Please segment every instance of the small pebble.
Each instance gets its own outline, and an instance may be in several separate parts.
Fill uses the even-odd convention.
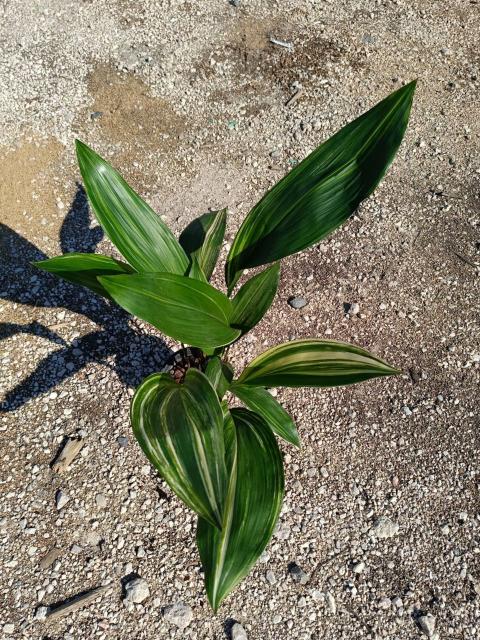
[[[163,615],[166,621],[176,626],[181,630],[184,630],[191,623],[193,616],[191,607],[181,602],[176,603],[165,607]]]
[[[38,621],[42,621],[46,619],[49,609],[47,606],[38,606],[35,612],[34,619]]]
[[[436,619],[432,614],[428,613],[428,614],[418,617],[418,624],[423,633],[429,638],[433,637],[435,630]]]
[[[70,497],[66,494],[60,489],[59,489],[56,494],[55,500],[56,502],[56,506],[57,510],[61,510],[69,501]]]
[[[138,604],[144,602],[150,594],[148,583],[142,578],[138,577],[133,579],[126,583],[125,588],[125,594],[124,601]]]
[[[386,539],[390,538],[394,536],[398,533],[399,529],[399,525],[395,523],[387,517],[381,515],[375,522],[370,531],[376,538],[381,539]]]
[[[272,585],[276,584],[277,580],[275,575],[273,571],[267,571],[266,575],[266,579],[268,583]]]
[[[307,305],[307,301],[303,298],[299,297],[290,297],[287,302],[293,309],[300,309],[306,306]]]
[[[293,563],[289,568],[289,572],[294,582],[304,585],[309,581],[309,575],[303,571],[303,569],[297,564]]]
[[[97,493],[95,499],[98,508],[103,509],[107,506],[107,501],[105,495],[101,493]]]
[[[352,567],[352,571],[356,574],[362,574],[365,569],[365,563],[362,561],[358,561],[360,562],[355,562]]]
[[[329,592],[328,591],[325,595],[325,600],[328,608],[333,615],[335,615],[337,611],[336,601],[335,600],[334,596]]]
[[[246,632],[244,628],[241,624],[237,623],[236,623],[232,626],[231,633],[231,640],[248,640],[248,637]]]

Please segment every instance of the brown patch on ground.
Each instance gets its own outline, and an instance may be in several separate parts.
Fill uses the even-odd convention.
[[[31,238],[41,230],[45,233],[52,233],[52,219],[50,212],[56,210],[55,195],[51,185],[52,178],[59,161],[64,147],[56,140],[51,138],[40,141],[36,141],[29,139],[22,140],[16,148],[0,148],[0,174],[2,178],[0,185],[0,200],[1,222],[27,237]]]
[[[260,19],[256,16],[243,15],[239,20],[237,28],[228,34],[228,40],[224,45],[212,51],[208,50],[197,63],[191,78],[191,84],[233,69],[240,82],[236,90],[227,89],[213,91],[211,95],[214,101],[228,105],[245,96],[247,91],[251,91],[255,104],[248,109],[248,116],[257,116],[272,98],[272,90],[279,90],[287,96],[291,94],[293,83],[300,83],[306,89],[320,78],[328,76],[328,70],[333,65],[347,62],[353,70],[358,71],[367,65],[364,53],[359,49],[353,57],[346,44],[352,38],[347,34],[336,40],[319,35],[301,33],[292,25],[285,26],[285,22]],[[271,37],[283,42],[292,44],[291,49],[270,42]],[[257,96],[265,96],[265,103],[259,103]]]
[[[95,120],[103,135],[109,142],[129,147],[133,152],[136,148],[144,157],[146,151],[165,152],[177,146],[177,141],[185,129],[184,119],[176,113],[171,104],[163,99],[152,95],[147,86],[139,77],[120,72],[108,65],[100,65],[95,68],[88,81],[89,92],[93,99],[93,103],[89,110],[91,113],[102,114]]]

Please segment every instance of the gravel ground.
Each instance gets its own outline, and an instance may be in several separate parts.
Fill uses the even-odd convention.
[[[3,566],[0,600],[0,629],[5,637],[54,639],[133,638],[352,640],[479,639],[480,633],[479,322],[479,57],[480,6],[477,0],[354,0],[212,1],[54,0],[0,0],[0,191],[1,437],[0,556]],[[284,445],[287,484],[285,504],[275,536],[253,572],[213,615],[204,596],[201,569],[194,544],[195,520],[151,470],[130,433],[128,406],[134,387],[178,346],[92,295],[31,269],[29,260],[70,250],[114,252],[90,216],[74,159],[73,139],[78,136],[110,159],[177,232],[199,213],[229,205],[228,243],[245,214],[267,188],[334,131],[406,81],[417,77],[419,82],[410,128],[388,177],[352,220],[326,242],[284,261],[279,296],[263,322],[235,350],[238,369],[267,346],[294,337],[318,335],[356,342],[402,368],[404,375],[337,390],[278,390],[278,397],[298,422],[303,445],[300,451]],[[104,585],[78,611],[60,610],[45,619],[49,606]],[[83,445],[73,462],[54,471],[50,464],[69,436]],[[307,303],[295,310],[287,302],[293,296]],[[270,37],[292,44],[289,48],[270,43]]]

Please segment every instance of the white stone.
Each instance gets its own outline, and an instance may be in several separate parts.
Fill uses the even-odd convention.
[[[183,630],[191,623],[193,616],[191,608],[180,601],[174,604],[167,606],[164,611],[164,617],[166,621],[176,626],[181,630]]]
[[[107,506],[107,501],[105,495],[101,493],[97,493],[95,498],[96,502],[98,508],[103,509]]]
[[[355,562],[352,567],[352,571],[357,574],[361,574],[365,569],[365,563],[362,561],[358,561],[360,562]]]
[[[335,615],[337,611],[337,609],[336,602],[334,596],[329,592],[328,591],[325,595],[326,603],[328,608],[333,615]]]
[[[15,627],[13,623],[8,623],[3,626],[3,631],[6,635],[10,635],[13,634]]]
[[[46,606],[40,606],[36,609],[34,618],[38,621],[42,621],[46,619],[48,611],[48,607]]]
[[[399,529],[399,525],[395,523],[387,517],[381,515],[375,522],[370,531],[373,535],[379,539],[385,539],[390,538],[394,536],[398,533]]]
[[[143,602],[150,594],[148,583],[142,578],[138,577],[133,579],[126,583],[125,588],[125,596],[124,601],[138,604]]]
[[[231,639],[234,640],[248,640],[248,637],[246,632],[242,625],[238,623],[236,623],[232,626],[231,633]]]

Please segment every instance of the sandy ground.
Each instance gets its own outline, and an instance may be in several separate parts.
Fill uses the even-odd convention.
[[[233,621],[241,622],[250,639],[339,640],[343,639],[412,640],[422,637],[469,640],[480,637],[479,321],[479,73],[480,4],[475,0],[340,0],[228,1],[4,0],[0,2],[0,257],[1,535],[0,627],[5,637],[57,639],[114,638],[228,638]],[[195,520],[150,469],[129,431],[128,406],[133,389],[145,374],[158,369],[175,344],[95,297],[33,270],[28,261],[73,250],[115,253],[90,215],[74,159],[74,138],[78,136],[108,158],[178,233],[193,218],[211,208],[229,207],[228,243],[241,220],[266,189],[329,135],[394,89],[417,76],[419,82],[410,127],[395,162],[381,186],[344,227],[321,245],[284,261],[279,296],[267,316],[235,353],[238,369],[267,346],[294,337],[316,335],[356,342],[402,368],[403,376],[339,390],[278,391],[278,397],[297,420],[303,444],[300,452],[284,445],[287,491],[279,529],[255,570],[213,616],[203,592],[201,569],[194,545]],[[110,587],[95,603],[62,618],[41,620],[42,609],[101,584]],[[68,470],[56,475],[49,466],[66,436],[82,436],[84,448]],[[141,604],[125,606],[121,589],[133,574],[146,579],[151,595]],[[164,607],[180,601],[192,608],[193,621],[181,632],[164,615]],[[305,585],[293,581],[288,566],[295,561],[309,576]],[[309,303],[299,312],[286,305],[290,295],[301,295]],[[391,519],[390,537],[381,538],[375,524],[382,517]],[[71,499],[59,512],[54,501],[58,489]],[[40,561],[55,546],[59,556],[48,568]],[[344,305],[359,303],[360,314],[349,318]],[[269,43],[270,36],[292,43],[290,49]],[[300,99],[284,105],[300,87]]]

